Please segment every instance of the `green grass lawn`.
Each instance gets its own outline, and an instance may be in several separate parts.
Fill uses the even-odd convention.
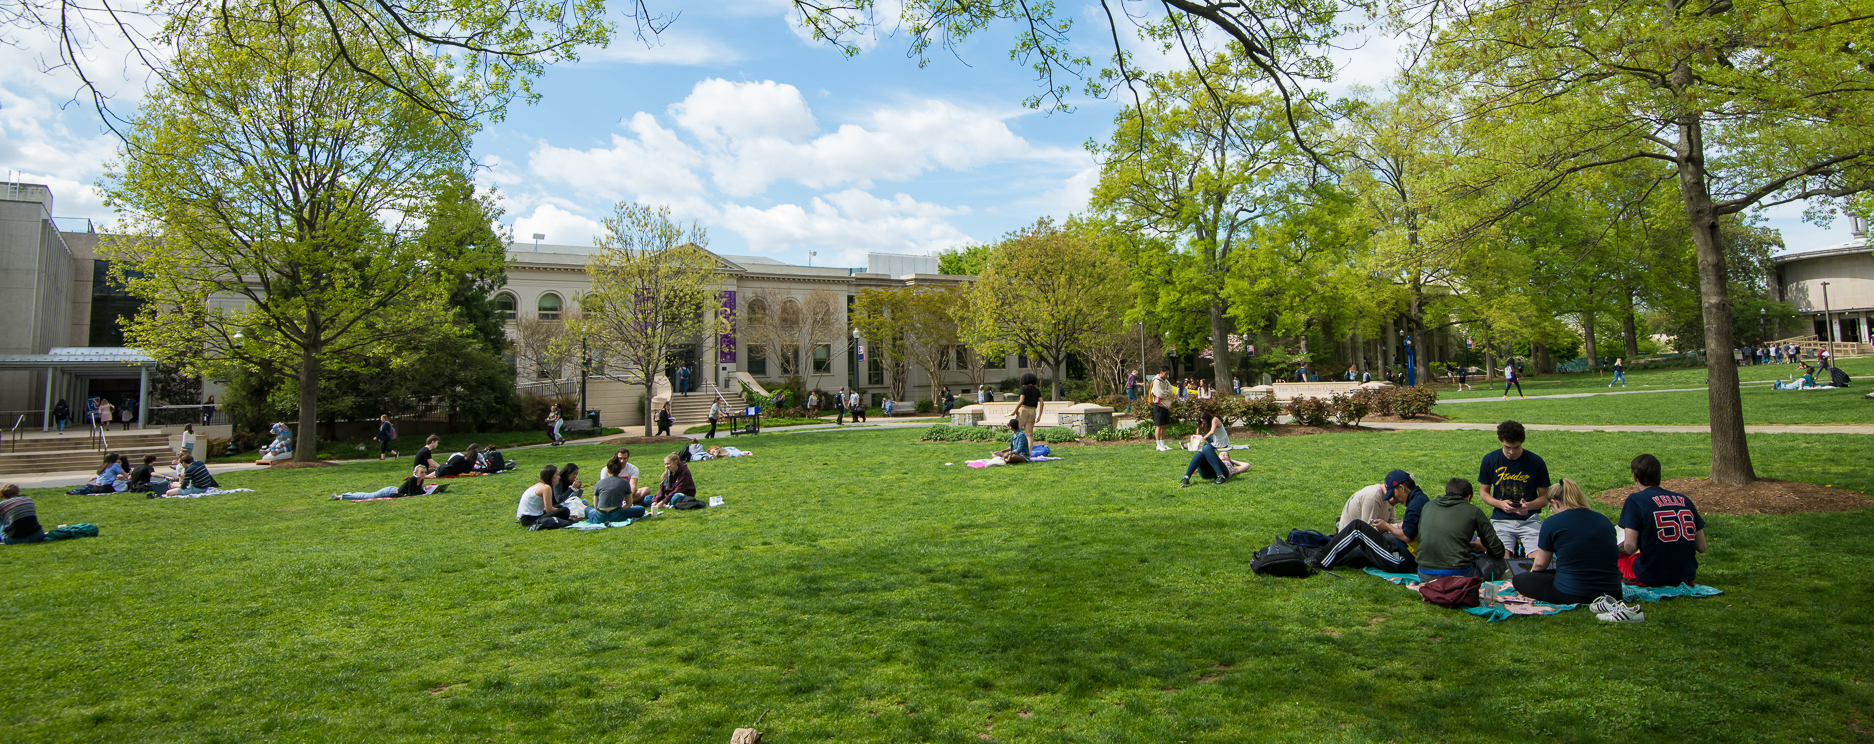
[[[0,670],[0,708],[10,740],[128,742],[721,742],[762,714],[766,742],[1866,741],[1874,724],[1874,592],[1866,578],[1874,508],[1821,515],[1708,517],[1712,546],[1698,577],[1727,595],[1649,605],[1643,625],[1602,625],[1586,611],[1488,624],[1367,576],[1270,579],[1249,572],[1250,554],[1295,527],[1330,528],[1347,494],[1400,466],[1429,483],[1475,475],[1479,456],[1495,445],[1487,432],[1398,432],[1249,440],[1252,473],[1222,486],[1175,487],[1186,458],[1150,447],[1062,447],[1063,462],[973,471],[961,464],[992,449],[982,444],[915,444],[919,430],[870,430],[763,437],[748,443],[756,457],[695,464],[701,495],[725,497],[726,506],[595,533],[522,531],[511,518],[526,475],[549,457],[596,469],[609,447],[519,451],[518,473],[453,481],[450,493],[384,502],[328,503],[325,493],[395,484],[404,462],[224,474],[223,484],[260,492],[181,501],[33,492],[46,523],[96,522],[102,538],[0,549],[10,652]],[[1703,473],[1710,449],[1704,435],[1535,433],[1528,446],[1592,492],[1625,483],[1625,462],[1642,450],[1662,457],[1668,478]],[[1859,437],[1760,435],[1751,439],[1762,474],[1874,490]],[[633,461],[653,464],[667,447],[639,447]]]
[[[1589,425],[1705,425],[1709,423],[1708,392],[1700,391],[1601,396],[1581,398],[1536,399],[1438,405],[1433,412],[1455,421],[1492,422],[1512,419],[1525,423]],[[1762,385],[1745,386],[1741,393],[1746,424],[1874,424],[1874,401],[1862,399],[1869,389],[1858,381],[1853,387],[1796,391],[1778,391]]]
[[[445,454],[437,458],[439,462],[445,459],[447,453],[463,451],[471,442],[487,447],[491,443],[502,448],[551,442],[551,431],[544,429],[522,431],[439,434],[441,442],[432,451]],[[376,439],[361,439],[320,441],[318,447],[321,459],[357,459],[376,458],[380,452]],[[411,435],[392,440],[392,449],[411,457],[423,444],[428,435]],[[617,435],[623,430],[615,428],[605,428],[596,430],[562,432],[569,439]],[[255,449],[233,457],[222,457],[219,452],[213,453],[215,461],[252,459],[258,455]]]
[[[1541,395],[1606,391],[1613,375],[1605,370],[1597,374],[1593,372],[1542,375],[1529,378],[1522,383],[1523,392],[1532,396]],[[1628,390],[1700,388],[1705,386],[1707,371],[1705,367],[1631,371],[1626,376]],[[1471,384],[1478,389],[1458,392],[1454,386],[1439,385],[1441,399],[1500,397],[1503,393],[1504,383],[1499,373],[1489,384],[1473,376]],[[1801,373],[1799,365],[1773,364],[1737,367],[1739,379],[1746,382],[1785,379],[1793,373]],[[1874,375],[1874,357],[1843,359],[1839,365],[1855,379]]]

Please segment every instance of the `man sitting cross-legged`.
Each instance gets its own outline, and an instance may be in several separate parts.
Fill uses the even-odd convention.
[[[1684,495],[1660,488],[1661,467],[1657,457],[1643,453],[1629,464],[1634,483],[1643,489],[1627,496],[1617,523],[1621,530],[1619,566],[1625,582],[1642,586],[1661,587],[1695,583],[1697,569],[1697,554],[1707,551],[1707,541],[1703,531],[1705,524],[1695,505]]]
[[[1416,571],[1417,563],[1409,545],[1417,535],[1420,512],[1429,499],[1417,486],[1411,474],[1399,469],[1388,473],[1383,483],[1371,485],[1356,492],[1348,500],[1338,523],[1339,532],[1331,538],[1319,562],[1322,567],[1348,566],[1359,568],[1371,567],[1390,572]],[[1400,505],[1408,506],[1404,523],[1395,522],[1396,508]]]
[[[1453,477],[1447,484],[1444,495],[1424,506],[1419,523],[1418,571],[1422,581],[1431,581],[1444,576],[1475,576],[1489,580],[1494,579],[1493,570],[1478,565],[1476,553],[1481,552],[1500,562],[1505,556],[1504,545],[1482,511],[1470,503],[1474,492],[1468,480]]]

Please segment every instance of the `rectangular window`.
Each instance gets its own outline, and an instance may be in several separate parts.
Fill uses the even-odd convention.
[[[821,344],[814,347],[813,354],[813,373],[818,374],[831,374],[832,370],[831,363],[831,344]]]
[[[748,370],[750,375],[759,376],[767,376],[767,357],[765,347],[750,344],[747,348],[748,354]]]
[[[954,347],[954,352],[955,358],[954,365],[954,369],[961,370],[968,369],[968,350],[966,346],[959,344]]]
[[[1030,367],[1029,358],[1024,354],[1017,355],[1017,369],[1026,369]]]
[[[985,356],[985,368],[999,370],[1005,368],[1006,357],[999,355]]]
[[[868,360],[868,384],[873,385],[884,385],[884,369],[881,363],[875,356]]]

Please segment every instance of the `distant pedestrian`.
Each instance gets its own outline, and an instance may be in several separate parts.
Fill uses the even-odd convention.
[[[100,397],[95,399],[96,405],[95,412],[93,416],[93,426],[103,429],[107,429],[109,423],[114,419],[114,407],[106,400]]]
[[[202,424],[206,426],[212,424],[212,420],[215,412],[216,404],[216,398],[213,394],[207,397],[202,407]]]
[[[1164,429],[1170,422],[1170,413],[1168,407],[1175,392],[1169,380],[1169,366],[1161,366],[1160,372],[1153,378],[1148,401],[1152,409],[1153,420],[1157,451],[1168,451],[1172,448],[1167,446],[1164,440]]]
[[[705,437],[711,439],[715,438],[717,427],[719,420],[725,412],[726,405],[726,401],[719,393],[716,400],[711,403],[708,419],[710,428]]]
[[[1125,393],[1127,400],[1127,414],[1131,415],[1139,395],[1139,378],[1140,374],[1138,370],[1134,370],[1127,377],[1125,383]]]
[[[836,413],[836,426],[843,425],[847,407],[847,392],[846,388],[842,386],[836,394],[834,400],[834,406]]]
[[[561,433],[563,418],[558,404],[551,404],[545,423],[550,427],[552,446],[564,445],[564,438]]]
[[[1613,380],[1607,385],[1611,388],[1616,382],[1622,387],[1627,387],[1626,380],[1624,376],[1624,358],[1617,358],[1612,367],[1613,371]]]
[[[1522,390],[1520,386],[1520,381],[1521,377],[1518,369],[1518,365],[1513,360],[1506,365],[1503,371],[1505,376],[1505,387],[1503,399],[1508,399],[1508,393],[1511,386],[1514,385],[1519,396],[1525,399],[1527,397]]]
[[[691,375],[690,370],[686,366],[678,368],[677,372],[679,391],[681,395],[687,396],[689,391],[689,383]]]
[[[657,436],[670,436],[671,428],[674,422],[670,409],[669,401],[666,400],[660,408],[657,414]]]
[[[955,407],[955,397],[949,387],[945,386],[942,391],[941,398],[941,415],[948,415]]]
[[[1022,378],[1022,385],[1019,391],[1019,398],[1016,418],[1022,431],[1030,442],[1034,441],[1034,431],[1037,421],[1043,410],[1042,394],[1037,384],[1039,379],[1032,373],[1025,373]]]
[[[400,456],[391,447],[392,442],[396,439],[396,430],[386,413],[380,416],[380,423],[375,437],[380,443],[380,460],[386,459],[386,456],[393,457]]]
[[[70,408],[68,403],[64,398],[60,398],[57,402],[53,410],[53,417],[58,433],[62,435],[64,429],[70,416]]]
[[[858,423],[865,420],[865,411],[860,393],[855,389],[850,395],[848,401],[848,410],[854,423]]]

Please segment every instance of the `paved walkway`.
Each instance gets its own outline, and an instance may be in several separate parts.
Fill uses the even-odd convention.
[[[1529,400],[1546,399],[1583,398],[1596,396],[1705,391],[1706,387],[1686,388],[1620,390],[1528,396]],[[1469,398],[1444,398],[1439,400],[1439,405],[1481,402],[1501,402],[1502,396],[1484,396]]]
[[[1578,425],[1524,424],[1525,429],[1539,431],[1621,432],[1679,433],[1709,433],[1709,425]],[[1754,434],[1790,433],[1797,434],[1874,434],[1874,425],[1746,425],[1746,432]],[[1384,423],[1366,422],[1361,426],[1379,429],[1408,430],[1476,430],[1495,431],[1496,423],[1440,422],[1414,423],[1410,422]]]

